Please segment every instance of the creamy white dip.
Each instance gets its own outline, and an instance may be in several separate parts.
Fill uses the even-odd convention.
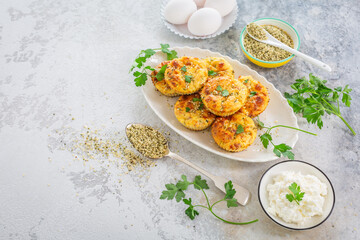
[[[268,184],[267,187],[269,203],[268,212],[283,219],[286,223],[294,223],[301,225],[313,216],[319,215],[323,215],[323,207],[327,193],[327,186],[316,177],[312,175],[303,175],[299,172],[295,173],[296,172],[285,171],[273,178],[273,184]],[[285,195],[291,193],[289,187],[294,181],[299,187],[300,185],[301,192],[305,192],[303,199],[299,202],[300,206],[294,201],[290,202]]]

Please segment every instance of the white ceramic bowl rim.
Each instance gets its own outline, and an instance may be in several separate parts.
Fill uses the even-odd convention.
[[[268,63],[272,64],[281,63],[286,61],[289,60],[295,56],[294,54],[293,54],[287,58],[284,59],[279,61],[267,61],[259,59],[253,56],[249,53],[246,50],[243,44],[243,39],[245,35],[244,34],[246,29],[246,25],[241,32],[240,35],[240,45],[243,50],[244,51],[253,59],[260,62],[264,63]],[[253,21],[251,22],[256,22],[262,20],[268,20],[279,21],[287,25],[296,33],[298,41],[298,45],[296,50],[299,50],[301,42],[300,37],[297,31],[292,25],[285,21],[280,19],[272,18],[261,18]]]
[[[269,218],[277,224],[285,228],[293,230],[307,230],[312,229],[320,225],[326,221],[328,219],[332,212],[334,208],[335,204],[335,191],[333,186],[330,180],[324,172],[317,167],[307,162],[299,160],[287,160],[275,164],[273,165],[265,171],[259,181],[258,188],[258,199],[262,209]],[[306,164],[316,169],[323,174],[328,181],[332,189],[333,196],[333,200],[332,207],[328,215],[319,223],[313,226],[305,228],[293,228],[280,223],[275,220],[265,209],[261,201],[260,194],[260,186],[263,179],[263,178],[268,171],[274,167],[280,164],[286,163],[287,162],[298,162]]]

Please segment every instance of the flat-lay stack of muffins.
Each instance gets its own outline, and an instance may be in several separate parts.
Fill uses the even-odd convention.
[[[179,122],[187,128],[196,131],[203,130],[211,126],[211,133],[216,143],[223,149],[233,152],[238,152],[243,150],[250,146],[255,140],[257,131],[257,127],[252,119],[264,111],[268,104],[269,100],[268,91],[262,84],[255,80],[250,76],[242,76],[235,78],[233,69],[229,62],[222,58],[214,57],[203,59],[185,56],[169,61],[162,62],[151,74],[153,83],[158,91],[167,96],[180,96],[174,107],[174,113]]]

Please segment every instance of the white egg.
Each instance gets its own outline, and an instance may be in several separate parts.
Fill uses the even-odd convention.
[[[205,0],[194,0],[194,1],[196,4],[198,8],[202,8],[204,6],[205,2]]]
[[[196,11],[196,12],[192,14],[188,22],[188,28],[190,32],[194,35],[199,36],[203,36],[212,34],[216,32],[219,28],[221,26],[222,20],[220,13],[216,10],[211,8],[203,8]]]
[[[220,13],[222,17],[227,15],[228,14],[235,8],[236,4],[236,0],[206,0],[204,7],[212,8],[216,9]]]
[[[164,10],[164,16],[167,21],[173,24],[183,24],[187,23],[191,15],[197,10],[197,6],[193,0],[172,0],[167,3],[167,4]]]

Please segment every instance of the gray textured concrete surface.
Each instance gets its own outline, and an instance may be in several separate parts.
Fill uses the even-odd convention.
[[[257,199],[257,185],[260,177],[267,168],[281,160],[258,164],[233,161],[212,154],[183,139],[165,125],[147,105],[139,88],[135,87],[128,69],[139,50],[168,43],[172,46],[186,46],[206,48],[234,58],[256,70],[274,84],[281,92],[290,91],[290,84],[297,78],[313,73],[329,81],[330,86],[350,84],[353,89],[351,108],[343,108],[343,115],[359,134],[359,117],[360,95],[359,91],[360,61],[360,4],[358,0],[344,1],[313,0],[309,1],[239,1],[239,16],[234,27],[221,36],[207,40],[189,40],[178,37],[166,29],[159,17],[160,1],[49,0],[9,1],[1,0],[0,6],[0,239],[360,239],[359,228],[360,195],[359,138],[353,136],[339,119],[332,116],[324,118],[324,128],[320,131],[298,117],[300,127],[318,133],[317,137],[301,134],[294,150],[297,159],[305,160],[321,168],[332,181],[336,192],[336,204],[332,216],[319,227],[306,231],[291,231],[276,225],[263,213]],[[229,177],[248,188],[254,194],[248,206],[226,210],[226,206],[219,206],[218,213],[232,220],[243,221],[258,218],[260,222],[246,226],[236,226],[224,224],[202,209],[199,216],[192,222],[184,213],[185,205],[173,201],[158,200],[165,183],[173,182],[183,174],[193,177],[197,172],[169,159],[159,160],[156,166],[144,172],[138,171],[122,175],[124,170],[103,162],[89,162],[75,161],[71,152],[62,149],[63,144],[86,125],[99,129],[110,134],[117,132],[121,135],[126,124],[133,121],[146,123],[170,133],[169,137],[175,149],[184,157],[210,171]],[[239,52],[238,37],[245,23],[261,17],[274,17],[289,21],[298,31],[301,38],[300,50],[326,62],[334,69],[328,74],[298,59],[278,69],[263,69],[252,64]],[[210,183],[209,199],[217,199],[224,196]],[[199,191],[190,190],[188,195],[204,204],[205,200]],[[63,135],[56,133],[67,129]]]

